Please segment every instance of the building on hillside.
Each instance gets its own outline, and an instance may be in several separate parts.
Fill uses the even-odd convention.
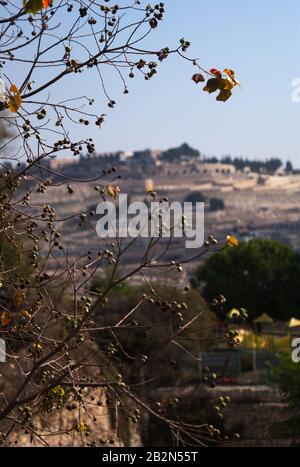
[[[287,174],[285,168],[282,166],[280,167],[275,171],[275,175],[280,176],[288,175]]]
[[[119,158],[120,162],[124,162],[123,163],[127,162],[131,160],[134,154],[133,151],[121,151],[119,154]]]
[[[78,163],[79,159],[73,158],[53,158],[55,159],[50,159],[49,163],[50,169],[55,170],[63,168],[67,166],[72,165]]]
[[[122,152],[123,151],[117,151],[115,152],[108,152],[96,153],[90,154],[89,153],[88,158],[98,158],[113,159],[118,158]]]
[[[158,159],[162,152],[161,150],[149,149],[145,149],[147,150],[138,151],[134,151],[132,159],[133,163],[142,163],[148,165],[157,165]]]
[[[219,163],[201,163],[197,165],[198,171],[199,173],[214,174],[233,174],[236,172],[236,168],[233,164]]]

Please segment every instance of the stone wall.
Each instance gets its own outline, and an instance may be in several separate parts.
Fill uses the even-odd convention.
[[[218,396],[227,395],[231,396],[231,402],[229,408],[224,411],[224,427],[227,432],[238,432],[241,436],[240,440],[230,442],[230,446],[251,447],[270,447],[289,446],[300,441],[300,432],[298,438],[284,437],[284,433],[276,433],[275,427],[277,423],[286,420],[289,416],[287,404],[282,402],[279,393],[272,388],[265,386],[234,386],[226,388],[220,387],[215,388],[212,392]]]
[[[276,431],[276,425],[288,419],[290,415],[288,411],[288,407],[286,403],[282,402],[280,395],[276,390],[266,385],[251,386],[241,385],[239,386],[217,386],[216,388],[207,390],[205,397],[200,391],[195,393],[195,387],[177,388],[165,388],[157,391],[156,396],[159,400],[166,400],[171,397],[178,397],[186,407],[192,412],[197,408],[204,406],[208,407],[214,404],[213,400],[217,401],[220,396],[229,396],[231,401],[228,407],[223,412],[224,416],[221,422],[222,426],[222,431],[228,434],[239,433],[241,439],[227,442],[223,446],[238,447],[271,447],[290,446],[294,444],[300,444],[300,434],[295,437],[291,437],[285,430]],[[155,420],[150,420],[150,424],[154,425],[150,429],[150,433],[155,433]],[[167,439],[160,435],[161,445],[166,445]]]

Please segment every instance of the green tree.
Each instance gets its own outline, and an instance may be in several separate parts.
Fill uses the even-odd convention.
[[[288,160],[286,163],[285,169],[287,173],[288,172],[292,173],[293,171],[293,167],[292,163]]]
[[[216,211],[223,210],[225,209],[225,205],[223,199],[219,198],[210,198],[209,203],[210,211]]]
[[[300,425],[300,368],[299,363],[293,362],[290,355],[288,354],[279,356],[279,366],[271,366],[271,381],[278,389],[284,402],[288,404],[288,410],[285,418],[275,423],[273,427],[273,432],[282,436],[286,436],[299,439]]]
[[[269,173],[273,173],[277,171],[282,165],[282,161],[278,158],[271,158],[271,159],[266,161],[266,171]]]
[[[184,157],[191,159],[196,158],[197,160],[200,156],[200,152],[198,150],[194,149],[187,144],[188,143],[183,143],[182,145],[176,148],[173,148],[169,149],[162,153],[161,158],[163,160],[169,162],[179,162],[183,156]]]
[[[293,362],[290,355],[281,355],[279,358],[280,365],[271,367],[271,378],[273,383],[277,386],[285,401],[288,402],[289,406],[292,411],[296,412],[300,415],[300,368],[299,363]]]
[[[194,203],[199,202],[205,202],[206,200],[206,196],[200,191],[193,191],[186,196],[184,200],[186,202],[190,202]]]
[[[209,257],[197,270],[192,280],[193,285],[202,288],[205,299],[210,300],[219,294],[224,294],[226,301],[224,312],[234,307],[246,307],[251,320],[263,313],[267,313],[275,319],[280,320],[285,320],[292,316],[299,316],[299,311],[296,285],[300,277],[300,271],[297,265],[298,255],[289,247],[275,241],[263,239],[255,239],[246,243],[242,243],[236,248],[228,248]]]

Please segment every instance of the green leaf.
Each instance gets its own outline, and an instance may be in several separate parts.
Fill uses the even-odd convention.
[[[28,13],[36,14],[39,11],[44,7],[44,3],[43,0],[23,0],[23,6],[25,7],[25,11]]]

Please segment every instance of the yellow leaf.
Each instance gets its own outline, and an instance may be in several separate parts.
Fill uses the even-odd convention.
[[[145,182],[145,188],[147,193],[149,193],[153,191],[154,190],[154,186],[153,181],[152,179],[146,179]]]
[[[222,78],[220,81],[219,85],[219,89],[222,90],[231,90],[235,85],[232,79],[230,78]]]
[[[65,392],[64,388],[60,385],[56,386],[49,391],[49,396],[53,398],[58,398],[56,397],[63,398],[65,396]]]
[[[19,90],[15,84],[12,84],[10,88],[10,91],[12,95],[9,97],[8,102],[9,110],[12,112],[17,112],[22,103],[22,99],[20,95],[20,91]]]
[[[237,239],[233,236],[227,235],[227,245],[232,246],[230,247],[234,247],[238,246],[239,243]]]
[[[16,306],[18,307],[23,301],[24,297],[22,292],[18,290],[15,292],[14,301]]]
[[[22,317],[30,319],[31,318],[31,314],[27,311],[28,310],[22,309],[20,313]]]
[[[83,422],[80,422],[75,425],[75,427],[76,431],[80,433],[85,432],[87,429],[87,424]]]
[[[38,343],[34,343],[33,345],[32,343],[31,350],[33,352],[38,351],[36,352],[41,352],[43,348],[42,344]]]
[[[240,313],[238,309],[233,308],[229,313],[228,311],[227,317],[233,319],[235,319],[240,317]]]
[[[109,196],[110,196],[115,200],[118,195],[118,194],[120,191],[119,187],[117,185],[109,184],[108,186],[107,184],[106,190]]]

